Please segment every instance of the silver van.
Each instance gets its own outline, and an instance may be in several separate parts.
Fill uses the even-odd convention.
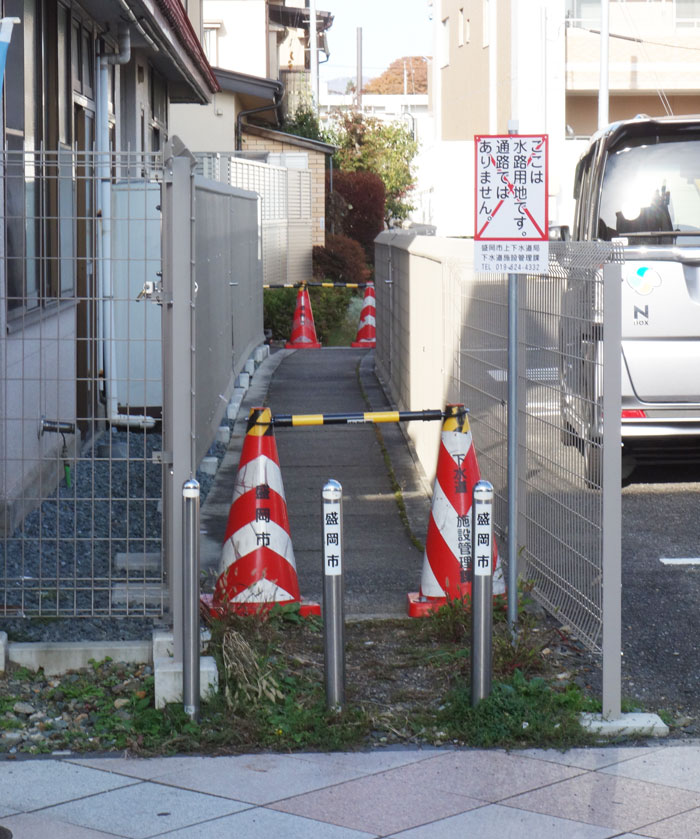
[[[574,193],[576,209],[571,239],[586,241],[619,241],[624,247],[625,262],[622,267],[622,406],[623,476],[628,476],[636,464],[662,458],[665,463],[686,463],[690,454],[700,455],[700,116],[654,118],[641,117],[612,124],[594,135],[576,170]],[[600,483],[600,412],[597,408],[597,384],[566,364],[563,373],[563,442],[580,447],[586,459],[586,474],[590,484]],[[562,336],[563,344],[576,340],[579,354],[597,353],[595,329],[574,336],[570,325]],[[581,295],[574,282],[568,290],[572,303]]]

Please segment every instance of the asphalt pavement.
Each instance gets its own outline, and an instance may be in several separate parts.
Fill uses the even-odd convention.
[[[304,600],[320,601],[322,597],[321,489],[329,479],[338,480],[343,488],[345,611],[347,618],[406,616],[406,594],[419,589],[423,558],[401,518],[385,456],[389,459],[394,480],[400,488],[408,514],[410,529],[421,542],[425,539],[430,511],[430,487],[398,424],[354,424],[279,428],[275,432],[301,594]],[[203,534],[201,553],[203,568],[218,569],[228,513],[250,408],[266,404],[274,414],[326,414],[384,410],[392,408],[374,373],[373,353],[362,349],[341,348],[317,350],[281,350],[271,355],[258,369],[237,417],[228,451],[201,512]]]

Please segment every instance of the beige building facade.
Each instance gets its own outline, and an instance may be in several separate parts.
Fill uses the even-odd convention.
[[[325,198],[326,164],[327,156],[333,154],[335,147],[325,143],[315,141],[252,125],[245,125],[243,131],[243,150],[247,152],[265,152],[269,155],[268,159],[280,160],[278,165],[285,165],[291,168],[308,168],[311,175],[311,215],[313,220],[312,245],[325,245]]]
[[[549,138],[549,175],[550,221],[570,224],[573,205],[571,192],[575,164],[586,142],[598,126],[598,103],[600,84],[601,0],[435,0],[433,5],[434,59],[431,77],[431,100],[435,117],[435,143],[430,151],[432,176],[431,203],[436,225],[447,235],[473,235],[473,221],[470,206],[473,189],[473,135],[508,133],[509,125],[522,133],[546,133]],[[700,113],[700,4],[684,0],[609,0],[609,122],[642,113],[650,115]]]

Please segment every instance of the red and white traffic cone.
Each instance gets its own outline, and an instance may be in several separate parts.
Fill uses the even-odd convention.
[[[319,603],[301,602],[279,459],[269,408],[253,408],[250,413],[233,494],[221,559],[221,573],[214,591],[212,613],[218,616],[230,611],[239,614],[252,614],[279,604],[301,603],[301,615],[320,614]]]
[[[292,332],[290,338],[285,345],[285,348],[293,349],[312,348],[322,348],[317,338],[309,295],[306,288],[303,284],[298,292],[296,306],[293,319]]]
[[[365,292],[359,325],[355,341],[351,343],[351,347],[358,348],[372,348],[376,347],[376,333],[375,298],[374,285],[369,282],[366,287]]]
[[[474,486],[481,478],[468,420],[464,405],[447,405],[445,419],[443,423],[428,531],[425,549],[420,591],[408,593],[408,614],[412,617],[423,617],[438,609],[450,599],[471,596],[472,580],[472,524],[471,520]],[[498,595],[504,591],[503,575],[498,560],[497,548],[494,540],[494,569],[493,592]]]

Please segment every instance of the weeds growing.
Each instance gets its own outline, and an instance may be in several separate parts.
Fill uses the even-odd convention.
[[[591,709],[591,703],[569,679],[561,680],[560,666],[553,668],[544,652],[553,635],[522,614],[515,643],[497,603],[494,613],[492,694],[472,709],[470,693],[470,604],[468,598],[450,601],[427,619],[356,622],[346,627],[346,702],[341,711],[326,709],[322,632],[319,618],[301,618],[296,607],[277,608],[249,617],[230,616],[213,622],[208,653],[214,656],[220,673],[220,692],[201,705],[201,723],[193,722],[178,704],[155,709],[153,675],[148,668],[129,667],[107,660],[56,680],[15,668],[0,681],[0,745],[24,723],[14,707],[19,698],[43,705],[43,738],[27,739],[15,750],[35,752],[69,748],[75,751],[126,750],[140,754],[251,752],[257,750],[333,750],[357,748],[379,743],[403,742],[441,744],[447,742],[478,746],[564,746],[589,742],[578,722],[579,712]],[[22,696],[7,691],[10,684],[24,688]]]

